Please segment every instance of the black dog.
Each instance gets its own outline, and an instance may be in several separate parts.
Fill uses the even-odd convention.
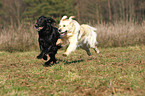
[[[55,20],[51,18],[48,17],[48,18],[44,16],[40,16],[37,20],[36,25],[35,23],[35,27],[38,31],[39,37],[38,39],[41,53],[37,56],[38,59],[42,59],[43,58],[45,60],[47,60],[47,55],[48,53],[50,57],[49,61],[46,62],[45,65],[49,65],[51,62],[56,63],[56,60],[55,55],[57,52],[57,51],[61,46],[56,45],[56,43],[58,39],[60,36],[58,29],[51,24],[55,23]]]

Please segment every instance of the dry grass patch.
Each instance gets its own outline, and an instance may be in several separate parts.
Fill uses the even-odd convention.
[[[34,30],[34,25],[32,24],[27,25],[23,24],[22,24],[17,27],[19,28],[9,27],[11,28],[2,29],[0,33],[0,50],[9,51],[9,52],[20,51],[27,51],[34,50],[38,49],[38,45],[37,38],[38,38],[36,30]]]
[[[98,36],[99,47],[118,47],[136,45],[144,45],[145,43],[145,22],[141,24],[137,24],[133,22],[116,22],[113,24],[100,24],[96,25]],[[0,50],[12,52],[17,51],[24,51],[37,50],[39,49],[38,44],[38,36],[36,31],[34,28],[34,24],[20,24],[19,27],[15,28],[13,27],[9,27],[5,29],[1,29],[0,36]]]
[[[116,22],[113,24],[100,24],[95,27],[98,29],[97,34],[98,32],[98,36],[99,46],[104,47],[119,47],[123,46],[138,45],[145,44],[145,30],[144,32],[145,28],[145,22],[141,24],[139,24],[131,22],[125,22],[121,21],[123,22]]]

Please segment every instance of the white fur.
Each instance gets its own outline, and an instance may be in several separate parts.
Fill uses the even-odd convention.
[[[86,51],[88,55],[91,55],[89,48],[90,47],[94,49],[95,51],[95,52],[99,53],[99,49],[98,51],[96,44],[97,46],[97,32],[96,34],[97,29],[86,24],[82,24],[80,27],[80,24],[77,22],[78,21],[71,19],[75,17],[73,16],[69,17],[69,19],[67,19],[67,16],[63,16],[61,20],[60,19],[59,30],[60,28],[61,32],[65,32],[67,31],[67,32],[61,39],[63,43],[63,45],[69,44],[67,45],[69,45],[65,53],[63,54],[66,56],[68,56],[71,52],[76,50],[77,47],[80,47]]]

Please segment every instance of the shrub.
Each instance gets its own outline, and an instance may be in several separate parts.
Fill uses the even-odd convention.
[[[38,49],[38,44],[37,40],[38,36],[37,38],[37,33],[34,29],[34,24],[29,24],[29,26],[27,25],[22,24],[17,28],[12,27],[8,28],[2,29],[0,36],[0,50],[9,51],[11,52],[16,51],[23,51],[34,50]]]
[[[98,36],[97,40],[98,38],[99,46],[102,47],[116,47],[127,46],[140,45],[145,44],[145,22],[141,24],[137,24],[132,22],[125,22],[121,21],[123,22],[116,22],[113,24],[99,24],[95,27],[99,30],[97,30]]]
[[[98,37],[99,47],[116,47],[127,46],[140,45],[145,44],[145,22],[141,24],[137,24],[132,22],[116,22],[113,24],[98,24],[96,25]],[[22,24],[17,27],[18,28],[11,27],[2,29],[0,35],[0,50],[12,52],[15,51],[24,51],[35,50],[39,50],[38,43],[37,38],[38,40],[38,35],[35,29],[34,28],[34,24]]]

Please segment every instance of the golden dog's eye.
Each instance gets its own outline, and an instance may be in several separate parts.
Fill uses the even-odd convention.
[[[63,27],[66,27],[64,24]]]

